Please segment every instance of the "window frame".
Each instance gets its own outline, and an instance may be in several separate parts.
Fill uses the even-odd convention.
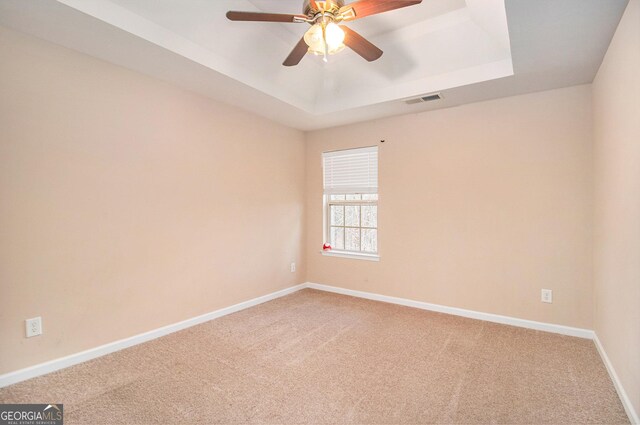
[[[345,229],[350,228],[355,228],[360,230],[360,239],[362,236],[362,212],[361,210],[359,216],[360,226],[346,226],[346,212],[344,218],[345,224],[341,226],[332,226],[331,221],[331,205],[346,206],[376,206],[376,228],[364,227],[364,229],[375,229],[379,237],[379,193],[349,193],[347,194],[327,194],[323,195],[323,245],[331,240],[330,232],[332,227],[341,227]],[[374,261],[378,261],[380,257],[380,245],[378,236],[376,238],[376,252],[356,251],[332,248],[330,251],[322,251],[322,255],[338,257],[362,259]],[[331,200],[331,196],[337,195],[376,195],[378,199],[370,200]]]

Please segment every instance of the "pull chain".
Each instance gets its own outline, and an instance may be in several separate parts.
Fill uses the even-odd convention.
[[[322,22],[322,34],[324,45],[324,55],[323,60],[326,64],[328,61],[328,44],[326,38],[326,24],[324,12],[323,11]]]

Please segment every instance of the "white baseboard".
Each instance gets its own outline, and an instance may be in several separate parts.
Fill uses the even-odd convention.
[[[595,332],[591,330],[546,323],[475,311],[394,297],[361,291],[347,289],[320,284],[308,282],[305,287],[323,291],[330,292],[367,299],[395,304],[475,319],[560,334],[594,340],[597,349],[606,367],[631,423],[640,425],[640,420],[609,359],[602,345]]]
[[[292,293],[307,287],[304,283],[224,308],[196,317],[140,334],[67,356],[5,374],[0,376],[0,388],[29,379],[46,374],[93,359],[139,344],[212,320]]]
[[[613,382],[620,399],[632,424],[640,424],[640,419],[620,381],[604,348],[597,335],[598,334],[594,334],[594,341],[597,349]]]
[[[481,320],[594,340],[597,349],[607,369],[630,420],[635,424],[640,424],[638,417],[602,345],[594,331],[590,330],[540,322],[434,304],[401,298],[307,282],[243,302],[183,321],[147,332],[64,357],[5,374],[0,376],[0,388],[65,368],[170,334],[277,298],[290,294],[305,288],[309,288],[367,299]]]
[[[445,306],[407,299],[388,296],[361,291],[347,289],[320,284],[307,282],[306,287],[324,291],[384,302],[437,312],[497,323],[537,330],[583,338],[589,339],[593,339],[594,333],[592,330],[534,321],[487,313],[480,312],[458,308]]]

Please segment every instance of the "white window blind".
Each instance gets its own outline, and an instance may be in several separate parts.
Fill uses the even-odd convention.
[[[324,193],[328,195],[335,194],[374,193],[378,192],[378,147],[368,147],[362,148],[323,153],[324,187]]]

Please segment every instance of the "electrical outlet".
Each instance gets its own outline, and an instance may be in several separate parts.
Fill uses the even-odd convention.
[[[553,301],[553,299],[552,290],[548,289],[542,289],[541,294],[541,301],[545,303],[552,303]]]
[[[40,335],[42,334],[42,321],[41,317],[35,317],[37,318],[28,319],[24,322],[26,322],[26,336],[27,338]]]
[[[290,270],[292,274],[293,273],[296,272],[296,263],[294,262],[292,262],[290,266]]]

